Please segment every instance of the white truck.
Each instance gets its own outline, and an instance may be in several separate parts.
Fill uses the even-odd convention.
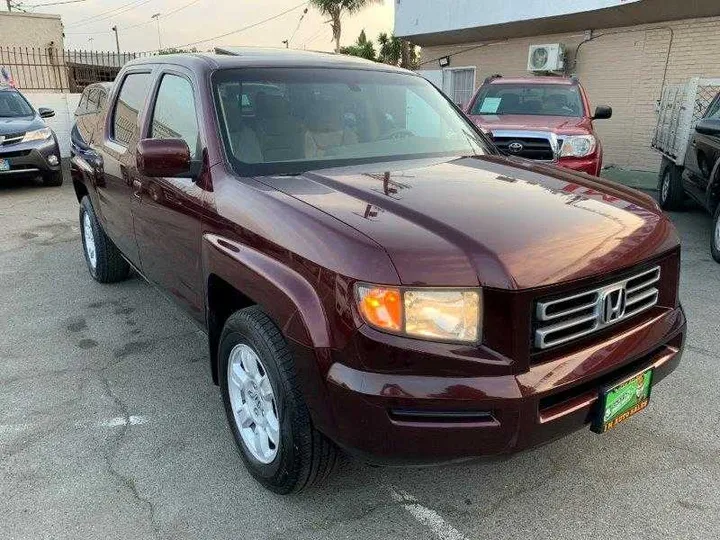
[[[688,195],[713,215],[713,233],[711,241],[711,252],[714,259],[720,263],[720,78],[713,79],[691,78],[686,84],[670,85],[665,88],[657,110],[658,118],[652,145],[663,157],[658,179],[658,202],[664,210],[680,210]]]

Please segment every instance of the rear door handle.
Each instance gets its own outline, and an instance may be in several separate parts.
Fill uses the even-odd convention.
[[[133,179],[132,184],[134,190],[133,192],[134,196],[138,199],[141,199],[141,193],[143,184],[138,180],[134,180]]]

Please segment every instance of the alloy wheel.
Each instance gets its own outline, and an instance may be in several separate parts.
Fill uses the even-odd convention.
[[[257,353],[247,344],[238,344],[231,350],[228,363],[227,377],[230,401],[236,426],[247,449],[258,462],[265,464],[271,463],[277,455],[280,442],[279,420],[274,392],[265,368]]]
[[[671,178],[670,171],[666,170],[663,177],[661,188],[661,199],[663,203],[667,201],[669,195]]]
[[[89,262],[93,270],[96,268],[97,262],[97,253],[94,235],[89,214],[85,211],[83,218],[83,225],[84,247]]]

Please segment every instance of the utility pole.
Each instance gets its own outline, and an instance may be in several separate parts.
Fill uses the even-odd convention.
[[[116,45],[118,57],[119,58],[121,53],[120,52],[120,48],[118,31],[117,24],[110,29],[115,33],[116,43]]]
[[[12,0],[7,0],[7,8],[8,12],[12,12]]]
[[[157,13],[153,15],[152,14],[151,19],[156,19],[157,25],[158,39],[159,51],[163,50],[162,49],[161,31],[160,26],[160,19],[161,13]]]

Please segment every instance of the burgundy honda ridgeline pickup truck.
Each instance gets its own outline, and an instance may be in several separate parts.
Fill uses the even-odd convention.
[[[440,462],[513,452],[546,442],[588,425],[600,433],[645,407],[652,386],[678,366],[687,327],[678,298],[680,246],[674,227],[649,197],[605,180],[502,154],[440,92],[419,76],[400,69],[341,56],[283,51],[239,50],[235,56],[191,55],[157,57],[131,62],[123,69],[95,121],[81,124],[87,148],[74,153],[72,175],[80,207],[81,240],[91,276],[103,283],[125,280],[131,268],[170,294],[208,334],[212,375],[221,388],[229,424],[247,468],[264,485],[280,494],[298,490],[330,473],[339,447],[375,462]]]

